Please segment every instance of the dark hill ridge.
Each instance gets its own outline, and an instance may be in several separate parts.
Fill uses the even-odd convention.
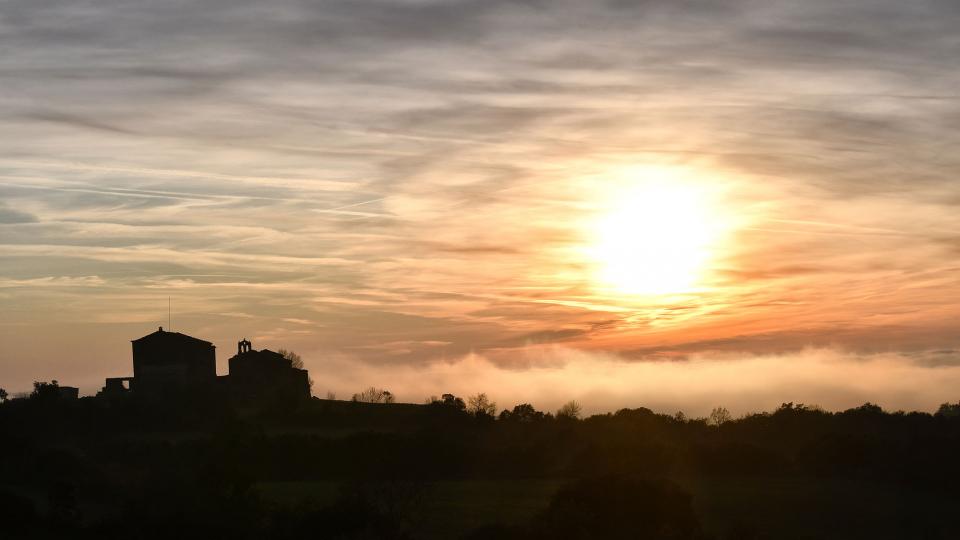
[[[871,404],[838,413],[789,404],[770,412],[714,424],[636,408],[580,419],[543,414],[525,404],[495,416],[468,413],[456,397],[426,405],[365,403],[333,400],[277,401],[251,410],[203,393],[165,402],[132,395],[122,400],[55,398],[19,399],[0,405],[0,429],[8,441],[0,449],[0,492],[35,510],[30,527],[79,535],[122,530],[140,539],[194,531],[248,538],[284,538],[322,531],[330,538],[454,538],[473,533],[492,538],[586,538],[595,536],[564,536],[561,531],[598,530],[632,539],[631,514],[659,520],[688,536],[645,536],[641,538],[957,538],[958,529],[951,510],[958,502],[960,405],[945,405],[938,414],[886,412]],[[604,525],[590,520],[606,515]]]

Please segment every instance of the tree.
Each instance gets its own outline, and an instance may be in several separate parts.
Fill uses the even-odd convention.
[[[945,403],[941,404],[936,414],[938,416],[946,418],[955,418],[960,417],[960,402],[955,404],[949,403]]]
[[[293,351],[282,348],[276,351],[285,358],[291,362],[291,367],[298,369],[304,369],[304,364],[302,359],[300,355]]]
[[[355,402],[374,403],[394,403],[395,399],[392,393],[384,389],[377,388],[372,386],[367,389],[353,395],[351,400]]]
[[[580,418],[582,408],[579,402],[575,400],[571,400],[559,408],[556,413],[557,418],[563,418],[576,420]]]
[[[883,409],[878,405],[868,402],[856,408],[845,410],[840,414],[864,417],[876,417],[884,414]],[[799,408],[796,410],[803,410]]]
[[[708,422],[713,425],[718,426],[718,427],[732,420],[732,416],[726,408],[722,407],[717,407],[712,410],[709,417]]]
[[[496,415],[497,408],[495,402],[490,401],[488,397],[485,393],[479,393],[476,395],[468,398],[467,403],[467,412],[478,417],[485,416],[492,417]]]
[[[500,413],[498,420],[523,423],[529,423],[545,419],[547,416],[545,413],[538,411],[530,404],[524,403],[515,406],[512,410],[505,410]]]
[[[57,380],[53,380],[50,382],[35,381],[33,384],[34,388],[29,397],[30,399],[41,400],[48,400],[61,398],[60,397],[59,385]]]
[[[426,404],[441,407],[448,407],[455,410],[462,411],[466,410],[466,404],[463,399],[452,394],[446,393],[439,398],[435,396],[431,396],[426,400]]]
[[[4,402],[8,399],[8,394],[6,390],[2,388],[0,388],[0,402]]]
[[[464,411],[466,408],[466,404],[463,399],[452,394],[446,393],[441,396],[440,404],[451,407],[461,411]]]

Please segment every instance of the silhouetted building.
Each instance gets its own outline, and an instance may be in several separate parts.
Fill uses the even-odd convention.
[[[70,399],[74,400],[79,398],[79,388],[75,387],[65,386],[57,386],[56,388],[58,392],[61,399]]]
[[[161,326],[158,331],[132,341],[134,376],[106,378],[104,387],[98,395],[106,397],[119,397],[131,392],[140,395],[162,396],[184,391],[227,394],[243,400],[286,399],[305,399],[310,397],[310,385],[307,371],[293,367],[291,361],[280,354],[269,350],[255,351],[247,339],[238,342],[238,353],[229,360],[229,375],[218,377],[216,373],[215,346],[209,342],[180,333],[165,331]]]
[[[187,390],[201,390],[214,384],[217,380],[216,367],[215,347],[212,343],[177,332],[169,332],[160,327],[157,331],[132,341],[133,369],[133,377],[121,377],[107,378],[104,386],[99,395],[110,396],[125,395],[129,390],[142,394],[159,394]]]
[[[165,331],[161,326],[156,332],[132,341],[133,353],[133,388],[140,391],[159,391],[189,387],[198,387],[216,382],[216,370],[215,347],[212,343],[180,333]]]
[[[305,399],[310,397],[310,384],[307,370],[293,368],[291,360],[276,352],[265,349],[258,351],[253,349],[250,341],[244,339],[238,343],[238,353],[229,359],[229,384],[235,395],[256,399],[288,398]]]
[[[115,378],[106,378],[104,387],[98,395],[113,396],[123,395],[130,390],[133,382],[133,377],[117,377]]]

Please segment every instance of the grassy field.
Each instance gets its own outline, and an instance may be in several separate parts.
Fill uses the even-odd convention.
[[[411,501],[413,519],[420,537],[428,539],[455,538],[477,527],[490,523],[521,524],[531,519],[548,505],[552,496],[565,481],[559,480],[515,480],[493,481],[478,480],[433,482],[420,485],[411,496],[417,501]],[[260,484],[261,494],[269,500],[282,504],[295,504],[309,500],[322,504],[332,502],[340,493],[340,485],[330,482],[273,482]]]
[[[764,537],[780,539],[887,539],[960,538],[957,520],[945,518],[955,513],[955,503],[927,495],[851,481],[783,479],[715,478],[678,480],[693,496],[693,503],[706,532],[722,537],[734,529],[752,531]],[[455,538],[479,526],[490,523],[521,524],[531,519],[549,504],[550,498],[565,481],[561,479],[492,481],[474,480],[437,482],[422,485],[416,494],[420,501],[412,505],[418,537],[428,539]],[[269,500],[282,504],[293,504],[310,499],[322,504],[333,501],[339,493],[339,485],[326,482],[276,482],[260,484],[261,493]],[[932,529],[930,524],[937,524],[938,529]]]
[[[937,496],[863,482],[845,480],[778,478],[749,478],[735,477],[680,481],[694,496],[694,505],[706,531],[727,532],[743,523],[754,531],[776,538],[790,539],[859,538],[875,540],[885,539],[960,538],[960,529],[956,519],[946,519],[956,513],[956,503]]]

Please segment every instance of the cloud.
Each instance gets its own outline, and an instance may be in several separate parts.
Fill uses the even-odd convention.
[[[956,400],[956,389],[960,381],[960,366],[954,359],[944,364],[932,364],[924,359],[892,353],[862,355],[831,348],[809,349],[783,355],[696,355],[685,361],[631,362],[612,354],[586,352],[559,347],[527,349],[529,368],[507,369],[479,355],[469,355],[459,360],[416,367],[399,364],[358,369],[356,363],[344,358],[315,361],[305,356],[317,392],[333,391],[342,398],[373,384],[393,390],[401,401],[422,402],[426,397],[448,392],[464,396],[486,391],[503,409],[525,401],[550,412],[571,398],[579,400],[590,414],[644,406],[669,415],[681,410],[690,416],[706,416],[714,406],[725,406],[737,415],[772,410],[784,402],[804,403],[838,411],[871,401],[889,410],[911,410],[934,411],[941,403]],[[930,351],[928,356],[941,356],[944,352]]]
[[[39,220],[35,216],[29,213],[9,208],[5,205],[0,205],[0,224],[10,224],[33,223],[37,222]]]
[[[24,280],[12,280],[0,279],[0,288],[15,288],[27,287],[34,288],[57,287],[100,287],[106,282],[98,276],[48,276],[48,277],[28,279]]]
[[[215,0],[194,5],[128,0],[82,3],[59,0],[12,0],[0,7],[0,47],[19,53],[0,57],[0,131],[6,135],[0,166],[0,281],[4,282],[0,327],[10,345],[0,356],[31,355],[23,325],[54,334],[94,318],[107,326],[97,339],[125,342],[153,323],[158,299],[179,296],[184,329],[232,347],[239,333],[356,362],[356,372],[391,365],[422,366],[474,352],[492,363],[491,373],[526,365],[525,347],[555,344],[630,358],[693,358],[700,354],[766,354],[787,364],[805,346],[838,346],[856,355],[954,349],[960,303],[956,261],[960,220],[957,187],[960,104],[956,94],[958,8],[950,1],[788,1],[362,0],[256,2]],[[710,277],[697,292],[653,300],[600,290],[584,253],[587,223],[603,212],[614,177],[641,164],[695,170],[700,182],[723,191],[723,205],[743,223],[711,263]],[[950,355],[925,360],[946,367]]]

